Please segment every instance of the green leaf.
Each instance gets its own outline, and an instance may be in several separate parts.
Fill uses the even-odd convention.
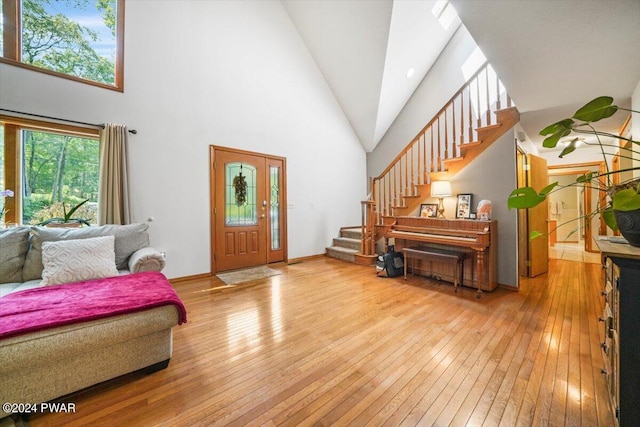
[[[592,180],[593,176],[593,172],[591,171],[588,172],[578,177],[576,180],[577,183],[584,183],[589,182]]]
[[[544,235],[542,232],[538,231],[532,231],[531,233],[530,231],[529,239],[532,240],[536,238],[538,238]]]
[[[614,231],[618,231],[618,227],[614,212],[613,212],[613,208],[609,207],[602,211],[602,216],[604,220],[606,225]]]
[[[565,237],[566,240],[570,240],[568,238],[579,231],[579,228],[575,228],[571,230]],[[580,238],[575,239],[577,240]]]
[[[570,118],[564,119],[560,121],[548,126],[541,131],[540,130],[540,135],[543,136],[554,134],[560,131],[567,130],[571,130],[575,122]]]
[[[631,189],[624,189],[616,193],[613,198],[613,209],[621,211],[629,211],[633,210],[640,209],[640,196],[635,190]]]
[[[608,96],[602,96],[597,98],[596,98],[585,105],[576,112],[573,117],[576,119],[587,122],[593,122],[601,120],[601,119],[610,117],[618,111],[618,106],[612,105],[613,101],[613,98]]]
[[[544,197],[545,196],[549,194],[555,187],[559,185],[559,183],[557,182],[553,182],[555,183],[550,184],[545,187],[540,191],[539,195]]]
[[[65,209],[65,218],[64,216],[65,222],[70,220],[72,216],[75,212],[78,209],[83,205],[89,201],[89,199],[86,199],[84,200],[75,206],[68,212],[67,213]],[[63,206],[64,208],[64,203]]]
[[[573,126],[576,123],[571,119],[565,119],[548,126],[541,131],[540,130],[540,135],[545,136],[549,135],[543,142],[543,146],[547,148],[555,148],[560,139],[568,135],[572,132]]]
[[[562,158],[566,155],[574,151],[577,147],[578,138],[575,138],[569,142],[562,151],[559,157]]]
[[[545,200],[545,196],[538,195],[538,193],[531,187],[524,187],[513,190],[507,200],[509,209],[518,209],[531,208],[536,206]]]

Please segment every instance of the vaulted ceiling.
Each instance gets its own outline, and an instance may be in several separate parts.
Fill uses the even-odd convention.
[[[414,1],[348,0],[335,1],[327,0],[294,1],[283,0],[284,6],[367,152],[373,150],[417,87],[460,24],[457,19],[445,30],[431,11],[436,2],[432,0]],[[413,69],[413,76],[407,77],[409,69]]]
[[[629,105],[631,95],[640,80],[640,0],[451,0],[462,21],[500,77],[521,112],[521,126],[534,142],[539,143],[538,131],[547,125],[573,113],[580,106],[599,95],[611,95],[622,105]],[[458,20],[445,31],[431,11],[436,1],[430,0],[400,1],[384,0],[281,0],[284,6],[367,152],[373,150],[431,67],[459,25]],[[609,127],[615,131],[623,119],[622,114],[609,122]],[[414,69],[413,77],[407,78],[408,69]]]

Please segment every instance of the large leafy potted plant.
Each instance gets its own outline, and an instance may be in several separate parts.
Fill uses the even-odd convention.
[[[640,246],[640,178],[636,177],[615,185],[613,179],[616,174],[640,172],[639,166],[618,170],[611,170],[608,165],[607,153],[604,146],[610,145],[602,141],[605,136],[630,142],[630,147],[620,147],[619,155],[623,158],[633,159],[634,154],[640,156],[640,152],[635,151],[635,146],[640,143],[629,138],[598,130],[592,124],[612,116],[620,110],[638,113],[637,111],[613,105],[613,97],[601,96],[591,101],[578,110],[572,117],[561,120],[548,126],[539,133],[546,137],[543,142],[544,148],[555,148],[561,141],[573,135],[595,135],[595,142],[586,142],[586,145],[598,145],[606,166],[605,173],[589,172],[580,176],[573,182],[567,185],[561,185],[557,182],[551,183],[539,191],[531,187],[524,187],[513,190],[508,199],[508,208],[524,209],[531,208],[543,202],[549,194],[560,189],[571,186],[582,185],[599,190],[602,198],[606,201],[605,208],[594,211],[588,219],[595,215],[602,214],[605,222],[612,230],[619,231],[634,246]],[[559,156],[563,157],[575,151],[582,139],[576,136],[568,141]],[[531,239],[540,236],[542,232],[532,232]]]

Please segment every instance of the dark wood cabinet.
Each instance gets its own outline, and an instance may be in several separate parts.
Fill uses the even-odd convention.
[[[605,300],[604,309],[599,320],[602,322],[601,345],[604,361],[603,373],[606,379],[612,406],[619,425],[623,427],[630,426],[640,426],[640,259],[640,248],[635,248],[627,244],[612,243],[602,238],[597,241],[603,255],[604,283],[602,295]]]

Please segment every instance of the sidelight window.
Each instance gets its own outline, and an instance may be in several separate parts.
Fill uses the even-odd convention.
[[[280,168],[274,166],[270,166],[270,224],[271,246],[271,250],[277,250],[281,248],[280,212]]]

